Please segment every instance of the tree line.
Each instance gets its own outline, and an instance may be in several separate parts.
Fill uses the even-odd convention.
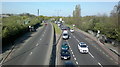
[[[78,28],[87,32],[89,30],[93,30],[91,31],[97,32],[99,29],[101,32],[101,34],[107,35],[105,36],[111,39],[115,39],[114,40],[120,41],[120,2],[112,8],[114,9],[112,10],[111,11],[110,16],[109,16],[105,14],[100,14],[92,16],[86,16],[82,17],[79,15],[77,14],[81,14],[80,11],[81,10],[77,11],[79,10],[77,9],[81,9],[76,7],[79,7],[79,5],[76,5],[75,10],[73,12],[73,18],[72,16],[64,17],[65,22],[70,25],[75,24],[77,28]],[[75,13],[76,11],[76,15]]]
[[[2,24],[0,27],[2,28],[2,32],[0,34],[2,34],[2,36],[0,36],[2,38],[2,42],[3,46],[7,46],[9,44],[13,42],[18,38],[24,34],[28,32],[29,32],[29,30],[28,26],[33,26],[40,25],[42,21],[44,18],[41,16],[38,17],[34,15],[32,15],[28,13],[24,14],[15,15],[11,14],[5,14],[9,16],[10,17],[2,17],[1,21],[3,22],[1,22]]]

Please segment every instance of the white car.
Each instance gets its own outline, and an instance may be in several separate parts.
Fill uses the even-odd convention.
[[[81,53],[88,53],[89,51],[88,47],[84,42],[80,42],[78,45],[78,48]]]
[[[70,29],[70,32],[73,33],[74,31],[74,29]]]
[[[68,31],[63,31],[62,36],[63,39],[68,39],[69,38]]]

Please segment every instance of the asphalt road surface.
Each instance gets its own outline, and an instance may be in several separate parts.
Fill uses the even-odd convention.
[[[22,46],[14,51],[3,64],[4,65],[48,65],[49,63],[49,61],[52,49],[51,50],[52,44],[50,44],[50,43],[52,36],[53,29],[52,24],[48,23],[48,25],[44,26],[44,27],[37,30],[33,36],[21,44]]]
[[[67,61],[71,61],[76,65],[84,65],[88,66],[86,65],[92,66],[90,65],[101,67],[107,66],[112,67],[117,67],[117,63],[118,65],[117,61],[116,61],[107,53],[102,49],[104,48],[102,48],[98,45],[99,44],[87,37],[83,34],[78,31],[73,32],[75,33],[70,33],[69,31],[70,37],[71,38],[67,40],[63,40],[61,36],[61,40],[59,44],[58,43],[58,48],[57,50],[58,52],[56,65],[64,65],[64,62]],[[69,50],[71,54],[71,59],[69,60],[61,60],[60,55],[61,44],[65,41],[67,41],[69,45],[70,49]],[[87,54],[81,54],[79,51],[77,46],[79,42],[84,42],[88,45],[89,51],[89,53]]]

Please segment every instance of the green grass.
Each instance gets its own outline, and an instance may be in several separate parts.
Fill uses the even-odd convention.
[[[55,28],[56,35],[57,34],[61,34],[62,32],[60,28],[59,28],[57,24],[53,23],[52,23]]]
[[[69,29],[73,29],[73,26],[72,25],[64,24],[69,27],[71,28]]]

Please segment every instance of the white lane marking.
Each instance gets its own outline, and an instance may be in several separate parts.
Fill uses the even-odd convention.
[[[76,39],[76,37],[74,35],[73,37]]]
[[[71,51],[71,48],[70,49]]]
[[[72,50],[71,51],[72,53]]]
[[[96,48],[98,49],[97,46]]]
[[[108,55],[105,56],[110,57]]]
[[[104,66],[100,65],[102,64],[98,62],[98,66],[99,65],[102,67]]]
[[[114,60],[112,58],[109,59]]]
[[[71,48],[70,45],[69,47]]]
[[[114,62],[117,64],[118,64],[118,62]]]
[[[41,35],[44,36],[44,35],[45,34]]]
[[[102,53],[105,54],[105,52]]]
[[[40,40],[42,40],[41,38]]]
[[[78,64],[77,60],[76,63],[77,64]]]
[[[32,51],[31,53],[28,55],[32,55]]]
[[[79,42],[81,42],[77,39],[75,39]]]
[[[72,53],[73,55],[73,52]]]
[[[76,58],[73,59],[76,60]]]
[[[94,59],[94,56],[89,52],[89,53]]]
[[[75,57],[74,53],[73,56],[74,57]]]
[[[99,50],[100,52],[102,51],[100,50]]]
[[[37,42],[36,46],[40,45],[38,44]]]

